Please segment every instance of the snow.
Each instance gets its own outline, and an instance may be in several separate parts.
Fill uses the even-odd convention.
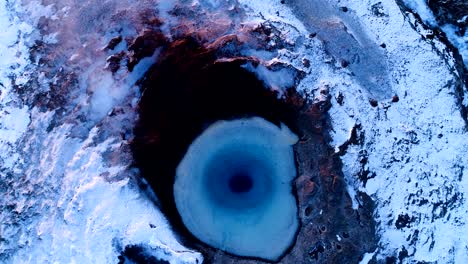
[[[286,89],[294,86],[294,73],[290,70],[284,68],[277,71],[273,71],[269,69],[263,65],[259,65],[256,67],[252,66],[252,64],[248,64],[244,67],[248,70],[255,73],[258,79],[263,81],[267,87],[272,87],[272,89],[280,92],[279,95],[281,96],[283,91]]]
[[[468,179],[459,175],[466,173],[463,167],[468,161],[464,154],[468,149],[466,125],[460,114],[460,109],[453,94],[457,76],[450,72],[453,61],[444,62],[443,57],[433,53],[430,44],[426,43],[409,26],[394,3],[386,2],[382,4],[388,16],[381,18],[370,17],[368,9],[357,2],[348,1],[346,5],[362,18],[361,22],[375,34],[382,42],[387,44],[387,55],[394,82],[395,93],[400,97],[399,103],[380,102],[378,107],[372,108],[367,101],[349,92],[353,88],[336,86],[345,96],[343,107],[333,100],[332,112],[342,113],[346,111],[348,116],[340,115],[332,115],[334,130],[351,129],[348,119],[351,117],[362,126],[361,132],[364,137],[364,143],[360,146],[351,146],[343,158],[344,170],[349,182],[353,182],[359,168],[358,160],[360,151],[364,149],[368,152],[370,158],[365,168],[377,174],[375,178],[369,180],[365,186],[357,182],[358,189],[371,195],[377,203],[376,217],[379,222],[380,246],[376,253],[377,258],[382,258],[404,247],[408,250],[411,259],[415,261],[438,261],[446,263],[464,263],[468,257],[467,246],[460,236],[468,230],[465,220],[468,208],[464,196]],[[395,227],[395,222],[400,214],[407,214],[415,219],[409,226],[399,229]],[[427,199],[426,204],[420,202]]]
[[[17,155],[9,156],[7,154],[11,148],[11,145],[15,144],[19,139],[26,129],[29,122],[29,116],[27,107],[23,106],[25,107],[19,108],[3,108],[0,114],[2,117],[2,122],[0,125],[0,142],[3,142],[0,146],[0,151],[3,162],[2,167],[12,167],[14,161],[18,159]]]
[[[107,70],[102,69],[102,64],[100,70],[97,65],[93,70],[88,72],[83,78],[86,83],[84,85],[88,91],[92,92],[92,95],[90,99],[90,112],[92,117],[97,121],[103,118],[117,105],[121,104],[123,99],[125,99],[131,92],[138,93],[138,87],[135,86],[136,82],[140,79],[157,58],[158,52],[157,50],[152,56],[144,58],[136,65],[131,73],[127,73],[119,72],[122,74],[116,76]]]
[[[140,193],[128,177],[119,178],[119,174],[129,174],[125,164],[112,166],[107,166],[103,158],[104,153],[111,151],[119,151],[122,145],[120,139],[112,137],[97,144],[100,131],[97,127],[92,128],[85,140],[69,137],[71,125],[63,124],[47,134],[43,134],[42,130],[52,119],[52,113],[40,114],[33,109],[31,114],[34,118],[31,124],[37,130],[28,142],[26,152],[36,156],[24,163],[32,164],[25,172],[32,182],[31,186],[14,183],[20,188],[26,191],[15,197],[7,195],[6,199],[12,201],[16,200],[16,212],[33,218],[17,220],[30,224],[24,227],[33,230],[23,230],[18,243],[22,247],[11,258],[12,263],[46,262],[112,263],[116,261],[121,249],[128,245],[144,245],[151,248],[154,256],[175,263],[192,263],[201,262],[201,255],[186,249],[177,242],[166,220],[146,195]],[[33,211],[29,216],[30,210],[42,210],[41,214],[37,216]],[[29,189],[34,186],[35,190]]]
[[[39,107],[27,107],[17,95],[11,84],[10,77],[19,85],[27,84],[31,72],[36,70],[35,66],[28,58],[28,46],[37,37],[41,37],[34,28],[40,16],[50,16],[53,6],[43,7],[34,1],[25,6],[32,12],[27,20],[21,20],[21,12],[25,12],[18,3],[14,2],[5,7],[5,3],[0,4],[0,27],[4,29],[0,43],[1,60],[0,67],[1,98],[0,105],[1,120],[0,131],[0,157],[2,172],[0,176],[2,195],[0,202],[0,232],[2,239],[0,243],[0,262],[15,263],[114,263],[127,245],[144,246],[154,257],[174,263],[201,263],[203,258],[200,254],[182,246],[172,232],[167,221],[146,193],[142,193],[136,185],[135,172],[129,168],[129,160],[124,157],[129,143],[121,140],[117,133],[103,129],[102,122],[117,123],[124,126],[127,119],[120,117],[108,117],[106,113],[126,99],[137,94],[135,83],[150,66],[156,55],[142,60],[132,73],[123,73],[113,76],[98,63],[94,68],[81,72],[81,88],[91,93],[81,95],[75,102],[81,105],[83,112],[91,113],[84,120],[74,117],[77,113],[69,112],[69,120],[59,124],[55,122],[60,113],[56,110],[45,111]],[[60,42],[60,34],[53,34],[42,38],[52,43]],[[112,163],[105,155],[113,155],[120,161]],[[83,53],[75,55],[76,60],[83,59]],[[40,78],[47,81],[43,73]],[[136,119],[131,113],[128,118]]]
[[[371,253],[366,253],[363,257],[363,258],[359,264],[368,264],[372,259],[375,253],[373,252]]]
[[[456,33],[459,29],[455,26],[454,25],[446,24],[441,27],[441,28],[445,33],[447,36],[449,40],[458,50],[458,51],[462,57],[465,65],[468,67],[468,35],[467,31],[463,36],[458,36],[460,35]]]
[[[433,27],[436,27],[438,24],[435,18],[433,13],[428,6],[426,0],[404,0],[404,1],[409,8],[410,8],[421,17],[421,19]]]
[[[6,5],[0,5],[0,27],[2,30],[0,33],[0,118],[0,168],[11,167],[20,159],[19,153],[14,153],[14,147],[25,131],[30,120],[27,107],[17,102],[10,80],[10,78],[19,75],[24,68],[28,52],[22,40],[16,37],[20,34],[28,34],[32,28],[25,24],[10,16]]]
[[[174,263],[202,263],[202,255],[181,245],[149,194],[140,192],[135,181],[138,172],[129,167],[128,141],[120,136],[129,134],[136,116],[132,109],[140,95],[135,83],[157,57],[157,53],[141,61],[132,73],[122,70],[113,75],[104,67],[107,54],[100,48],[112,38],[116,26],[104,23],[81,28],[80,20],[87,9],[74,10],[66,0],[45,7],[32,0],[23,5],[13,1],[0,3],[0,189],[3,195],[0,199],[0,261],[18,263],[113,263],[126,245],[143,245],[156,257]],[[246,55],[261,54],[266,66],[279,62],[304,72],[307,76],[298,84],[298,89],[316,95],[327,89],[332,96],[330,111],[332,146],[337,149],[349,138],[351,129],[357,125],[362,144],[349,146],[342,158],[343,170],[354,207],[359,206],[358,191],[368,193],[376,203],[375,217],[378,223],[379,246],[376,252],[365,254],[361,263],[394,255],[404,249],[408,251],[407,263],[417,262],[468,263],[468,243],[464,237],[468,230],[466,219],[468,208],[466,197],[468,190],[468,148],[466,124],[455,96],[455,85],[460,82],[453,70],[454,59],[437,40],[428,43],[411,27],[415,20],[404,17],[394,1],[360,0],[327,1],[328,11],[320,18],[324,21],[341,21],[351,29],[345,33],[358,37],[357,48],[367,39],[387,66],[392,92],[399,96],[399,102],[392,103],[388,93],[380,97],[376,108],[369,104],[369,92],[349,69],[340,67],[334,60],[335,54],[325,53],[323,39],[309,37],[309,28],[295,16],[294,11],[277,1],[254,1],[240,0],[241,6],[247,10],[247,19],[254,24],[267,20],[280,30],[283,38],[292,46],[272,52],[245,50]],[[26,104],[28,95],[21,95],[11,81],[18,85],[26,84],[40,66],[29,60],[29,47],[38,39],[54,44],[77,70],[79,87],[69,95],[70,105],[63,109],[44,109]],[[273,75],[264,67],[258,71],[267,83],[282,87],[291,85],[290,73],[277,72]],[[42,36],[36,28],[41,17],[52,17],[60,22],[61,32]],[[466,37],[455,36],[453,25],[441,25],[451,42],[457,46],[465,61],[468,56]],[[424,1],[405,0],[406,4],[417,12],[428,25],[436,25],[432,14]],[[371,171],[376,175],[365,184],[356,177],[362,169]],[[397,219],[407,214],[411,222],[401,227],[396,227]],[[135,29],[126,24],[122,29],[123,36],[135,35]],[[382,16],[373,15],[370,6],[381,4]],[[120,1],[123,9],[134,10],[131,1]],[[334,10],[339,6],[346,6],[349,10],[345,16]],[[360,163],[363,153],[367,151],[368,161],[364,166]],[[45,71],[39,79],[45,83],[51,81]],[[172,1],[163,1],[165,12],[173,5]],[[108,115],[116,108],[122,109],[122,114]],[[386,49],[377,52],[379,43],[386,43]],[[210,0],[209,5],[214,9],[220,2]],[[72,33],[82,29],[79,41]],[[308,59],[312,66],[304,67],[302,59]],[[171,24],[178,22],[163,12]],[[100,3],[95,6],[105,11],[107,7]],[[336,100],[340,94],[344,98],[341,104]]]
[[[439,25],[436,20],[433,13],[428,6],[428,0],[404,0],[404,3],[420,16],[423,22],[427,24],[433,28],[439,27],[446,35],[451,44],[455,46],[462,57],[466,68],[468,65],[468,34],[465,30],[464,36],[456,32],[460,29],[454,25],[449,24]],[[461,22],[468,17],[466,15],[460,22]]]
[[[326,55],[315,52],[310,46],[306,49],[298,45],[273,59],[306,71],[308,75],[298,85],[299,89],[307,90],[315,94],[322,89],[328,89],[333,98],[330,113],[332,126],[332,146],[338,148],[349,138],[351,130],[357,123],[361,128],[357,131],[363,141],[360,145],[350,145],[342,158],[344,172],[350,195],[354,195],[359,191],[369,194],[376,203],[375,217],[378,223],[379,246],[375,253],[364,255],[365,262],[375,257],[379,259],[398,254],[404,247],[410,256],[404,261],[436,261],[444,263],[465,263],[468,257],[467,244],[462,235],[467,232],[466,218],[468,207],[465,196],[468,184],[466,164],[468,159],[465,154],[468,150],[466,123],[462,118],[455,94],[455,84],[460,83],[453,69],[455,61],[440,42],[427,43],[411,26],[414,21],[405,19],[396,3],[388,1],[337,1],[336,6],[346,6],[350,17],[359,18],[356,23],[375,44],[385,43],[385,59],[389,68],[393,92],[399,96],[399,101],[393,104],[391,96],[379,99],[377,108],[369,104],[368,95],[346,70],[333,67]],[[376,175],[365,184],[356,177],[361,170],[368,170]],[[266,5],[261,8],[263,17],[273,20],[277,11]],[[396,228],[398,217],[407,214],[413,221],[403,227]],[[315,68],[313,73],[299,65],[303,57],[309,58]],[[373,15],[370,7],[379,3],[382,15]],[[284,22],[298,28],[305,28],[295,18]],[[367,153],[368,161],[363,167],[360,163],[363,153]],[[430,12],[426,9],[420,11],[424,17],[429,17]],[[307,45],[299,36],[292,40]],[[355,208],[360,202],[358,198],[354,197],[353,204]],[[336,101],[340,93],[344,98],[341,104]],[[286,33],[288,25],[279,25]],[[284,10],[278,8],[281,15]]]

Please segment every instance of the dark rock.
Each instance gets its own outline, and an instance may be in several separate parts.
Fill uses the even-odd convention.
[[[140,60],[146,57],[152,56],[156,49],[165,45],[168,42],[162,32],[158,29],[159,30],[147,30],[142,33],[131,42],[128,49],[130,53],[129,60],[127,66],[130,72],[137,65]]]
[[[107,68],[113,73],[117,72],[120,69],[121,65],[120,65],[123,58],[125,54],[124,52],[120,52],[120,53],[115,54],[107,58],[107,63],[106,68]]]
[[[122,40],[122,36],[118,36],[110,40],[108,44],[105,48],[105,49],[109,50],[113,50]]]
[[[394,256],[390,256],[392,257],[386,257],[385,262],[385,264],[396,264],[397,262],[397,258]]]
[[[373,4],[371,7],[371,11],[375,16],[380,17],[387,16],[384,11],[383,5],[382,2],[380,2]]]
[[[126,246],[124,250],[118,258],[119,260],[119,264],[131,263],[138,264],[168,264],[171,263],[165,260],[159,259],[152,255],[151,254],[151,250],[144,248],[146,247],[135,245],[128,245],[130,246]]]
[[[348,12],[349,9],[346,7],[340,7],[339,10],[343,12]]]
[[[462,28],[468,26],[468,20],[461,22],[462,18],[468,15],[468,1],[464,0],[431,0],[427,2],[429,7],[433,12],[440,24],[450,24],[455,25]]]
[[[316,260],[318,260],[319,257],[321,253],[325,252],[325,249],[322,243],[317,243],[315,246],[310,249],[309,254],[310,257]]]
[[[340,63],[341,67],[345,68],[350,64],[349,61],[342,59],[341,58]]]
[[[399,263],[403,263],[403,260],[409,256],[409,254],[405,247],[403,247],[401,251],[400,251],[398,255]]]
[[[409,227],[412,220],[410,216],[406,214],[402,214],[400,215],[399,215],[395,223],[395,225],[397,229],[401,229],[407,227]]]
[[[344,96],[340,91],[338,95],[336,98],[336,100],[339,105],[343,105],[344,97]]]

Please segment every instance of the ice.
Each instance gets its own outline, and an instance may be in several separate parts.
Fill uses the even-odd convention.
[[[331,55],[340,64],[344,67],[349,69],[355,77],[355,79],[369,94],[369,96],[379,100],[390,98],[393,94],[392,84],[389,77],[388,67],[383,50],[378,46],[377,39],[373,36],[367,33],[360,24],[359,19],[350,11],[342,12],[339,7],[344,4],[337,1],[290,1],[288,4],[310,33],[315,34],[318,39],[323,42],[325,51]]]
[[[283,125],[279,128],[263,119],[257,117],[230,121],[219,121],[206,129],[190,146],[185,156],[177,168],[174,193],[177,208],[186,227],[199,239],[212,246],[236,255],[262,258],[270,260],[277,260],[293,242],[298,225],[296,201],[292,193],[291,181],[296,175],[292,146],[299,138]],[[234,186],[230,185],[232,179],[239,182]]]

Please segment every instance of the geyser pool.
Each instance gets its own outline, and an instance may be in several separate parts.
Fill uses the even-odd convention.
[[[299,224],[296,201],[292,191],[292,181],[296,175],[296,171],[292,146],[299,140],[284,124],[279,127],[259,117],[226,121],[218,121],[210,126],[192,142],[177,168],[174,186],[174,195],[176,206],[184,224],[193,235],[208,245],[238,256],[261,258],[275,261],[282,256],[294,241]]]

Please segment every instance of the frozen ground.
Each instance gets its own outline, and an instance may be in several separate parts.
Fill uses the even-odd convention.
[[[27,101],[36,95],[34,90],[29,94],[23,94],[18,86],[29,82],[28,77],[35,78],[34,72],[38,74],[45,90],[53,84],[55,76],[48,80],[46,67],[30,60],[28,49],[36,39],[43,38],[34,27],[36,19],[43,15],[51,15],[51,8],[43,8],[37,3],[30,3],[37,15],[30,20],[22,21],[14,10],[21,10],[17,2],[6,5],[3,1],[0,7],[1,38],[0,47],[1,120],[0,137],[0,189],[2,194],[0,200],[0,263],[118,263],[118,257],[127,245],[143,245],[154,257],[174,263],[201,263],[202,257],[199,253],[188,250],[177,242],[166,221],[149,197],[139,191],[132,176],[133,172],[127,169],[129,161],[123,154],[119,155],[113,153],[125,153],[126,140],[118,134],[126,132],[122,126],[119,131],[107,132],[105,122],[124,124],[128,121],[120,115],[106,117],[111,108],[132,91],[135,76],[129,75],[121,79],[122,87],[105,72],[96,70],[92,73],[85,71],[80,72],[86,90],[95,85],[105,89],[105,94],[96,93],[88,97],[85,92],[76,99],[87,116],[76,120],[77,114],[66,109],[44,109],[39,105],[26,105]],[[133,71],[137,74],[144,72],[144,61]],[[60,110],[66,113],[65,118],[60,120]]]
[[[440,28],[446,35],[451,44],[455,46],[462,57],[464,63],[468,68],[468,30],[468,11],[466,2],[462,1],[445,1],[445,2],[454,6],[453,9],[462,15],[456,14],[444,14],[445,10],[441,10],[441,14],[435,14],[428,4],[430,0],[403,0],[404,4],[418,14],[424,23],[431,28],[436,30]],[[437,3],[442,1],[433,1]],[[441,6],[444,6],[442,2]],[[433,6],[437,8],[437,5]],[[444,18],[449,17],[450,19]]]
[[[467,231],[466,218],[468,207],[465,200],[468,186],[468,171],[465,165],[468,161],[465,154],[468,148],[467,121],[462,115],[462,101],[456,96],[461,88],[466,95],[466,91],[454,68],[454,60],[447,49],[438,40],[426,41],[420,37],[424,32],[416,32],[405,26],[414,22],[410,15],[405,18],[394,3],[382,2],[379,8],[385,15],[377,17],[370,15],[368,10],[352,0],[345,4],[360,17],[364,26],[370,30],[378,42],[385,43],[395,91],[399,98],[397,104],[387,101],[379,102],[378,107],[370,108],[365,99],[357,97],[349,87],[338,85],[335,93],[343,93],[345,100],[341,105],[335,101],[331,114],[335,125],[336,139],[340,138],[339,134],[352,128],[349,124],[358,125],[358,144],[351,146],[343,157],[344,169],[350,182],[355,182],[355,176],[366,172],[368,180],[357,184],[359,189],[371,195],[377,202],[376,218],[380,221],[379,232],[381,236],[380,247],[376,253],[377,259],[387,256],[389,252],[397,250],[399,256],[410,255],[404,262],[419,261],[445,263],[466,263],[468,259],[468,245],[462,234]]]
[[[127,245],[142,245],[152,256],[174,263],[195,263],[203,261],[201,255],[182,246],[177,240],[164,217],[154,205],[152,193],[142,193],[137,187],[136,172],[128,168],[130,157],[128,143],[135,114],[133,108],[139,96],[135,83],[157,55],[141,62],[132,75],[122,70],[113,76],[106,67],[107,53],[101,49],[111,38],[115,25],[106,11],[133,10],[132,1],[84,3],[76,10],[68,0],[47,7],[35,1],[25,1],[25,6],[15,1],[0,3],[0,193],[0,262],[15,263],[117,263],[119,255]],[[337,148],[350,139],[352,128],[358,131],[342,157],[343,167],[350,193],[366,192],[376,201],[375,217],[378,222],[379,249],[364,256],[363,263],[401,257],[403,263],[468,263],[468,242],[463,239],[467,231],[468,156],[467,121],[461,113],[466,90],[455,67],[456,63],[450,50],[438,38],[428,39],[429,31],[420,25],[412,13],[404,13],[394,1],[353,0],[324,2],[328,11],[316,26],[324,32],[333,32],[344,38],[355,35],[357,40],[365,40],[380,61],[375,65],[385,65],[392,93],[376,93],[369,89],[360,78],[367,78],[358,67],[344,67],[340,61],[344,47],[326,47],[326,36],[311,37],[311,26],[296,16],[294,3],[288,3],[241,0],[241,8],[248,10],[246,20],[256,24],[267,19],[280,30],[283,37],[293,44],[272,54],[256,54],[266,60],[286,62],[308,74],[297,86],[317,95],[320,89],[328,89],[333,96],[330,114],[333,126],[332,143]],[[432,23],[430,11],[420,2],[406,1],[428,25]],[[71,91],[62,88],[63,75],[72,71],[77,75],[77,83],[70,83]],[[38,40],[55,46],[59,52],[45,51],[36,46]],[[268,71],[257,73],[271,84],[284,82],[285,78],[268,78]],[[457,37],[453,42],[463,56],[467,41]],[[199,1],[203,5],[214,8],[220,1]],[[124,28],[124,35],[133,36],[136,30],[129,26]],[[43,16],[49,18],[58,24],[44,24]],[[350,45],[357,51],[360,47],[359,41]],[[83,23],[83,18],[93,18],[91,24]],[[169,9],[171,4],[168,0],[163,7]],[[311,67],[306,67],[305,59],[311,62]],[[44,53],[55,56],[41,57]],[[356,207],[361,201],[354,199]],[[340,30],[344,24],[348,30]]]
[[[394,96],[374,102],[375,96],[352,80],[359,76],[341,68],[322,66],[322,71],[303,69],[311,73],[298,86],[311,91],[327,86],[333,96],[330,114],[333,125],[333,145],[338,148],[346,142],[351,142],[342,158],[345,172],[351,193],[359,191],[368,193],[377,202],[375,216],[379,224],[380,243],[376,252],[370,252],[363,261],[382,261],[391,260],[392,256],[406,263],[420,262],[455,263],[466,263],[468,259],[468,243],[462,234],[467,232],[466,220],[467,213],[466,192],[468,187],[467,168],[468,159],[465,154],[468,149],[467,120],[463,116],[463,95],[467,92],[455,67],[456,63],[450,51],[436,38],[429,41],[425,36],[430,33],[422,27],[410,13],[403,13],[396,3],[389,1],[337,1],[335,8],[346,7],[348,13],[358,18],[361,29],[365,29],[368,37],[385,50],[385,57],[391,77]],[[300,49],[287,54],[282,59],[300,67],[303,56],[310,60],[306,51]],[[270,18],[275,20],[275,8],[282,8],[274,5]],[[350,138],[353,127],[357,132],[356,138]],[[353,30],[354,25],[348,25],[343,18],[344,23]],[[289,24],[295,22],[288,17]],[[326,64],[334,61],[325,59]],[[418,8],[422,12],[426,9]]]

